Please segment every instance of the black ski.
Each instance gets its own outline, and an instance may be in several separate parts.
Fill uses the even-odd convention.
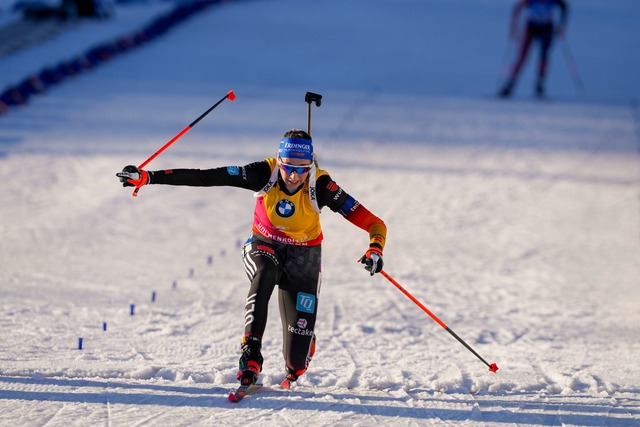
[[[260,384],[251,384],[247,385],[243,385],[239,386],[235,392],[231,392],[228,397],[229,401],[234,402],[240,402],[246,396],[254,393],[260,389],[264,385]]]

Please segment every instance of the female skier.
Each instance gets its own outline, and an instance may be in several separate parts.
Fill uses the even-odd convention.
[[[256,199],[251,235],[243,247],[242,257],[250,284],[244,312],[245,324],[237,377],[242,385],[254,384],[262,368],[263,358],[261,354],[262,339],[266,327],[268,303],[275,286],[279,287],[278,296],[283,332],[283,353],[286,371],[286,382],[291,383],[306,371],[315,350],[315,327],[321,278],[321,243],[323,236],[319,219],[320,210],[325,206],[339,213],[349,221],[369,233],[369,246],[360,261],[372,275],[381,271],[383,266],[382,253],[386,237],[386,227],[383,221],[373,214],[335,183],[327,172],[318,167],[313,150],[312,139],[307,132],[295,129],[285,133],[280,143],[277,156],[243,166],[229,166],[204,170],[194,169],[180,169],[156,171],[146,171],[130,165],[117,174],[124,187],[154,184],[197,186],[234,186],[254,191]]]

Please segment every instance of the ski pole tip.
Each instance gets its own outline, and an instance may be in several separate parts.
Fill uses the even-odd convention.
[[[235,100],[236,98],[236,96],[233,90],[230,90],[227,94],[227,98],[231,101]]]
[[[495,373],[499,370],[499,369],[496,363],[492,363],[490,366],[489,371]]]

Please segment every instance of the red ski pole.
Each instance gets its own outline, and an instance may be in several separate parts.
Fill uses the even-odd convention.
[[[479,359],[488,366],[490,372],[497,372],[499,368],[496,363],[490,364],[484,359],[464,341],[442,321],[419,301],[383,270],[379,272],[399,289],[403,293],[417,305],[437,323],[453,336]]]
[[[190,124],[177,134],[150,157],[138,166],[139,170],[144,167],[169,147],[171,145],[180,138],[186,133],[221,103],[226,99],[228,99],[231,101],[235,100],[236,96],[232,89],[224,97],[217,102]],[[132,195],[132,196],[136,197],[140,187],[136,187]]]

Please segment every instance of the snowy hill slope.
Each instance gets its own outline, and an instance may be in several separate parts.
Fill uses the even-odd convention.
[[[204,12],[156,42],[64,84],[0,118],[1,142],[0,337],[0,424],[19,425],[530,425],[638,426],[640,407],[638,352],[640,250],[638,110],[628,104],[638,96],[638,58],[622,54],[639,43],[626,19],[639,10],[634,2],[581,2],[572,13],[570,40],[590,97],[580,103],[556,49],[550,84],[551,102],[531,100],[525,77],[514,101],[491,100],[501,63],[510,1],[295,2],[282,0],[228,3]],[[500,371],[493,373],[382,277],[369,277],[355,261],[367,246],[365,234],[329,211],[322,214],[325,237],[317,354],[294,392],[279,390],[282,372],[280,324],[274,300],[264,350],[263,391],[234,407],[225,397],[234,386],[247,285],[237,248],[249,232],[253,203],[250,192],[228,188],[143,187],[137,199],[118,184],[114,174],[128,163],[139,163],[232,88],[239,99],[225,103],[150,165],[150,169],[238,165],[272,155],[283,131],[306,127],[306,90],[324,94],[323,105],[313,110],[313,132],[320,162],[340,185],[384,219],[390,229],[384,268]],[[598,44],[614,36],[620,49],[596,49],[589,25],[597,20],[603,28]],[[39,66],[35,50],[6,60],[15,70]],[[615,63],[612,80],[600,77]]]

